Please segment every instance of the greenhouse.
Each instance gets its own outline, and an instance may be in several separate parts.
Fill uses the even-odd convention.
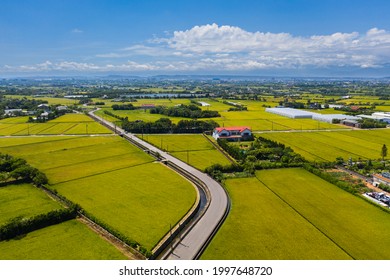
[[[315,120],[323,122],[332,123],[334,119],[335,120],[357,120],[361,118],[359,117],[358,117],[342,114],[320,114],[314,113],[312,117]]]
[[[313,113],[306,111],[297,109],[281,107],[278,107],[274,108],[266,108],[266,112],[277,114],[283,116],[294,119],[297,118],[312,118]]]

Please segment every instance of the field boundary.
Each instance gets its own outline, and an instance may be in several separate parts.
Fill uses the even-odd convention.
[[[236,163],[234,159],[231,158],[229,154],[225,151],[218,145],[208,138],[206,134],[204,133],[202,133],[202,135],[219,151],[233,164],[235,164]]]
[[[81,217],[79,219],[90,228],[99,235],[100,235],[106,240],[118,249],[128,257],[130,257],[133,259],[144,260],[147,258],[146,257],[135,249],[130,246],[99,225],[84,215],[80,213],[77,214]]]

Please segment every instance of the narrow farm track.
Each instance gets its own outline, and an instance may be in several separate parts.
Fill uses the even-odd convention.
[[[184,176],[197,185],[201,194],[200,205],[197,212],[184,228],[179,227],[180,231],[173,233],[176,237],[169,243],[164,244],[155,257],[159,259],[180,260],[185,260],[198,259],[227,216],[230,208],[230,201],[227,194],[220,184],[204,173],[183,162],[163,151],[140,139],[131,133],[127,133],[113,124],[94,114],[94,111],[88,114],[97,121],[123,136],[123,138],[147,152],[156,156],[179,174]]]

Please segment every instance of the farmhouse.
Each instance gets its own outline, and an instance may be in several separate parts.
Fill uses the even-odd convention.
[[[220,138],[223,139],[230,141],[248,140],[252,139],[252,132],[250,128],[245,126],[240,126],[242,127],[219,127],[215,128],[213,132],[213,136],[216,140]]]

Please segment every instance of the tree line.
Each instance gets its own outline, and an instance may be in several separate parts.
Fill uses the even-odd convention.
[[[25,218],[19,217],[13,219],[8,222],[0,227],[0,241],[10,239],[20,235],[25,234],[32,231],[40,229],[69,220],[74,219],[77,215],[77,208],[75,207],[63,209],[55,210],[46,213],[37,215],[29,218]]]
[[[182,105],[172,107],[158,106],[154,108],[150,109],[150,113],[153,114],[160,114],[168,116],[177,117],[182,117],[196,119],[203,118],[207,118],[220,117],[220,114],[216,111],[207,110],[203,110],[194,104],[186,105],[180,104]]]
[[[37,169],[29,165],[25,160],[20,158],[16,158],[10,155],[6,154],[0,154],[0,182],[18,181],[19,182],[33,183],[38,186],[48,183],[48,180],[45,174]]]

